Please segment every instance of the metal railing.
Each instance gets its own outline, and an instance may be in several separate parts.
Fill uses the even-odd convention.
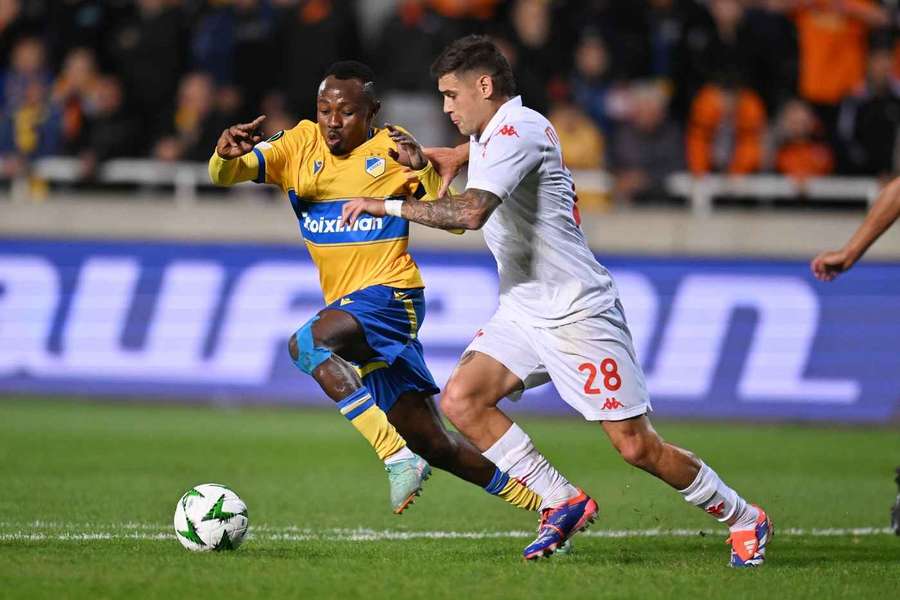
[[[674,173],[667,178],[665,185],[666,192],[673,197],[685,198],[692,212],[702,215],[712,212],[717,197],[764,199],[768,201],[795,200],[804,198],[820,201],[838,201],[857,200],[871,204],[878,195],[881,185],[878,179],[865,177],[815,177],[800,181],[779,175],[757,175],[737,176],[711,175],[696,177],[689,173]],[[153,187],[172,187],[174,201],[180,205],[189,205],[196,201],[199,188],[211,188],[205,163],[183,162],[165,162],[152,159],[114,159],[99,165],[93,181],[100,184],[120,184]],[[32,165],[30,176],[53,184],[75,184],[83,181],[82,166],[78,159],[66,157],[51,157],[37,160]],[[574,171],[573,175],[579,190],[608,194],[613,191],[613,177],[605,171]],[[12,181],[11,194],[13,201],[27,201],[31,195],[31,187],[27,177],[20,177]]]

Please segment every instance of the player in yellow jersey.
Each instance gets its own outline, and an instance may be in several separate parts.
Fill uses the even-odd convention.
[[[534,511],[542,499],[517,480],[500,471],[460,434],[446,430],[431,397],[439,390],[425,364],[418,333],[425,315],[424,284],[417,266],[407,251],[408,221],[397,217],[362,218],[349,228],[341,223],[341,210],[347,199],[358,196],[397,198],[413,195],[420,198],[436,197],[442,181],[429,163],[414,165],[420,169],[412,172],[394,159],[402,159],[388,129],[373,129],[374,118],[380,106],[374,91],[374,74],[362,63],[347,61],[333,64],[320,85],[317,98],[317,124],[306,120],[263,141],[257,131],[264,115],[250,123],[232,126],[223,132],[208,166],[212,182],[223,186],[249,180],[281,186],[289,198],[308,250],[319,271],[326,307],[290,337],[290,356],[298,368],[314,377],[323,390],[370,443],[387,466],[393,510],[399,514],[411,503],[430,473],[429,462],[483,488],[517,506]]]

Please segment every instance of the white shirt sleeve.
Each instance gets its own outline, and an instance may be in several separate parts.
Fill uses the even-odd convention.
[[[504,123],[494,132],[485,145],[473,143],[470,147],[470,156],[467,189],[481,189],[492,193],[499,197],[501,201],[505,201],[528,174],[540,166],[543,160],[546,143],[543,132],[537,132],[532,124],[520,123]]]

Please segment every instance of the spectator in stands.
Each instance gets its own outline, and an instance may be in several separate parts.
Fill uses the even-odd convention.
[[[722,172],[732,174],[746,174],[758,171],[763,166],[764,154],[763,138],[766,130],[766,111],[763,101],[757,93],[732,81],[724,80],[719,83],[705,85],[692,101],[686,135],[686,154],[688,167],[696,176],[712,172]]]
[[[6,111],[15,111],[19,105],[25,101],[26,90],[32,83],[39,82],[44,89],[51,83],[51,74],[46,65],[46,54],[44,44],[37,37],[26,37],[19,40],[15,45],[12,51],[9,69],[3,73],[1,90],[0,106]]]
[[[236,85],[242,98],[241,112],[248,114],[256,111],[263,96],[276,85],[277,70],[262,65],[271,65],[278,55],[275,36],[276,25],[274,9],[267,0],[235,0],[231,3],[211,7],[202,15],[193,30],[190,45],[194,70],[210,73],[218,85]]]
[[[266,118],[261,125],[264,137],[268,138],[280,131],[291,129],[296,125],[298,121],[297,117],[289,112],[287,108],[287,103],[284,95],[279,92],[270,92],[263,100],[260,106],[260,114],[265,114]],[[230,123],[235,121],[229,120]]]
[[[9,58],[13,47],[16,41],[24,35],[26,27],[21,12],[21,4],[20,0],[0,0],[0,70],[5,70],[9,63]]]
[[[11,109],[0,113],[0,156],[3,162],[5,176],[11,177],[27,173],[29,163],[35,159],[58,153],[61,134],[61,115],[57,106],[51,102],[48,86],[43,80],[36,78],[25,80]]]
[[[866,82],[841,104],[838,128],[840,147],[846,149],[846,169],[854,173],[883,176],[900,171],[900,157],[897,152],[897,134],[900,127],[900,83],[892,75],[893,59],[892,50],[886,46],[874,47],[868,59]]]
[[[62,151],[67,154],[77,153],[82,146],[85,129],[85,108],[99,76],[93,51],[87,48],[75,48],[66,56],[62,69],[53,86],[53,101],[62,108]]]
[[[675,73],[675,82],[678,87],[677,107],[687,111],[691,101],[702,87],[712,81],[723,76],[733,77],[746,72],[751,61],[750,54],[752,43],[744,21],[745,11],[740,0],[710,0],[706,5],[704,14],[698,14],[694,21],[687,24],[688,30],[682,38]]]
[[[553,104],[548,116],[559,138],[565,164],[570,169],[598,170],[604,168],[605,141],[602,133],[589,116],[579,107],[568,99],[562,99]],[[608,195],[579,188],[579,208],[586,209],[608,206]]]
[[[492,40],[510,64],[515,78],[517,93],[522,96],[525,105],[543,114],[547,114],[548,104],[548,86],[546,80],[540,78],[530,69],[528,64],[520,61],[518,47],[503,36],[493,36]]]
[[[551,10],[551,3],[544,0],[515,0],[511,8],[509,33],[507,37],[515,47],[518,60],[532,72],[538,80],[548,83],[560,73],[560,66],[566,63],[554,37],[553,22],[553,14]]]
[[[381,85],[387,90],[409,93],[433,93],[434,87],[429,71],[431,61],[448,44],[455,38],[455,31],[448,19],[431,8],[425,0],[399,0],[394,12],[385,22],[376,45],[374,66]]]
[[[171,101],[175,95],[182,66],[182,58],[185,54],[184,47],[184,22],[180,9],[165,0],[137,0],[136,14],[122,22],[109,38],[111,43],[110,54],[114,59],[118,73],[124,82],[128,101],[137,111],[147,136],[163,129],[170,113]]]
[[[3,95],[0,113],[0,154],[2,158],[4,175],[8,177],[26,174],[33,159],[56,153],[59,149],[61,129],[61,115],[58,106],[50,100],[50,74],[45,65],[45,48],[38,38],[26,37],[19,40],[13,48],[9,68],[4,74],[2,82]]]
[[[584,33],[576,49],[575,60],[575,71],[571,79],[572,89],[575,101],[594,121],[601,129],[606,137],[610,139],[612,127],[612,119],[608,109],[608,99],[613,86],[610,64],[610,59],[605,41],[594,30],[589,30]]]
[[[140,122],[130,112],[125,110],[122,84],[113,76],[108,75],[98,77],[91,89],[85,105],[85,126],[84,143],[79,154],[82,178],[89,179],[93,177],[99,164],[109,159],[135,156],[144,149],[139,143],[141,132]]]
[[[644,51],[647,56],[647,69],[642,76],[664,79],[674,82],[676,75],[677,61],[679,60],[678,49],[688,47],[684,37],[693,24],[703,21],[706,16],[705,9],[695,0],[649,0],[649,5],[646,10],[647,26],[643,42],[646,48]]]
[[[272,62],[280,57],[280,67],[278,87],[285,92],[291,111],[303,118],[315,119],[315,94],[310,94],[310,86],[316,86],[326,68],[341,58],[362,56],[355,3],[350,0],[299,0],[281,8],[277,18],[279,29],[277,36],[278,57],[272,57]],[[263,68],[273,68],[273,64],[267,61]]]
[[[864,82],[866,67],[867,37],[871,29],[888,26],[887,11],[874,0],[807,0],[795,3],[793,16],[798,32],[799,54],[799,93],[801,97],[812,103],[824,125],[831,141],[835,141],[838,107],[842,99],[860,86]]]
[[[209,148],[214,147],[219,136],[228,123],[217,109],[216,102],[216,90],[212,76],[204,73],[196,72],[187,74],[182,80],[179,86],[178,101],[169,134],[158,141],[155,153],[160,160],[184,160],[201,162],[209,159]]]
[[[823,129],[815,113],[805,101],[794,99],[785,103],[778,118],[775,134],[777,147],[776,154],[776,168],[779,173],[798,179],[802,179],[813,176],[823,176],[832,172],[835,162],[832,150],[825,140]]]
[[[666,197],[665,178],[671,173],[684,170],[684,145],[681,131],[676,122],[668,115],[669,94],[665,85],[660,82],[644,82],[631,85],[628,94],[629,111],[624,121],[618,127],[612,153],[613,170],[616,177],[616,192],[622,199],[650,201]]]
[[[72,50],[76,48],[88,48],[93,51],[95,56],[104,49],[100,46],[105,33],[112,25],[111,20],[117,8],[114,3],[107,0],[65,0],[50,2],[44,22],[45,36],[50,45],[51,62],[56,66],[62,65]]]
[[[744,18],[744,25],[748,33],[749,63],[745,75],[751,87],[757,91],[764,101],[768,112],[773,114],[781,104],[797,95],[798,69],[798,52],[797,31],[793,21],[787,13],[787,8],[794,0],[748,0]]]

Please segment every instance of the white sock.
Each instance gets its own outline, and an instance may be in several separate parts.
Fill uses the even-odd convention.
[[[702,462],[701,468],[695,479],[688,488],[680,491],[686,501],[699,507],[722,523],[726,523],[732,531],[752,529],[758,516],[758,510],[743,499],[732,489],[726,485],[712,469]]]
[[[505,472],[511,477],[519,480],[527,487],[542,497],[541,510],[560,504],[579,494],[578,489],[571,485],[549,462],[545,457],[536,450],[530,438],[515,422],[483,455],[494,463],[501,471]]]
[[[398,462],[402,460],[413,458],[415,456],[411,450],[407,446],[403,446],[402,448],[390,456],[384,459],[384,464],[389,465]]]

